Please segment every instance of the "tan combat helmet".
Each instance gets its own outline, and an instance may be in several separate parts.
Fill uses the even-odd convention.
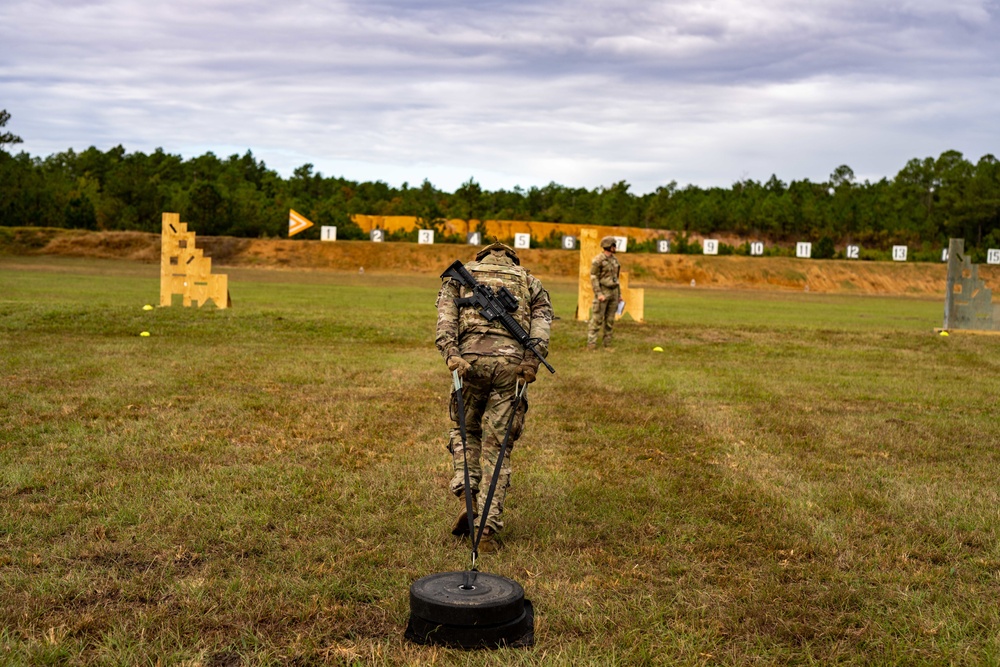
[[[505,254],[512,259],[514,263],[518,265],[520,264],[519,259],[514,249],[500,242],[496,242],[479,251],[475,256],[475,261],[480,261],[489,254],[495,252],[501,254]]]
[[[606,236],[601,239],[600,243],[600,247],[605,250],[617,248],[617,241],[615,237],[611,236]]]

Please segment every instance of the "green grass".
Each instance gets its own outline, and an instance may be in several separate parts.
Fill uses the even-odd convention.
[[[481,569],[519,580],[537,609],[535,648],[471,653],[411,645],[403,639],[410,583],[424,574],[467,568],[470,554],[447,530],[459,504],[445,492],[451,465],[445,449],[449,376],[433,345],[435,278],[229,269],[234,309],[141,308],[158,300],[158,267],[122,262],[0,256],[0,664],[217,665],[256,664],[729,664],[1000,664],[1000,550],[998,544],[1000,338],[934,334],[944,306],[935,300],[646,288],[647,323],[620,322],[615,353],[584,351],[585,325],[574,321],[575,285],[549,282],[557,316],[550,359],[558,372],[533,384],[526,433],[515,449],[503,549],[480,559]]]

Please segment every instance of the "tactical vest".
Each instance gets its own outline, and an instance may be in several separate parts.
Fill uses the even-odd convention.
[[[594,275],[600,287],[611,290],[619,287],[620,271],[620,264],[615,256],[609,256],[602,252],[594,258],[593,262],[597,267],[597,273]]]
[[[518,309],[511,315],[525,331],[530,331],[530,297],[527,270],[517,265],[506,265],[473,261],[464,266],[479,283],[495,290],[502,286],[506,287],[518,300]],[[489,322],[480,315],[477,307],[469,306],[461,309],[459,319],[459,337],[474,335],[487,335],[515,340],[499,321]],[[473,292],[463,286],[459,297],[469,297]]]

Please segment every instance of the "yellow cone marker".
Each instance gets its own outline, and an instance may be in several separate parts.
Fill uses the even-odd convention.
[[[143,308],[144,311],[148,311],[153,310],[153,306],[148,304],[146,305],[144,305]]]
[[[949,333],[946,331],[941,331],[940,334],[940,336],[949,336]]]
[[[659,346],[657,346],[653,348],[654,353],[655,352],[663,352],[663,348]]]
[[[139,334],[142,337],[148,337],[150,336],[150,332],[146,331],[144,331]]]

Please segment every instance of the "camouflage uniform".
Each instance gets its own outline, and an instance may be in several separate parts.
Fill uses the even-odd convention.
[[[595,348],[599,334],[603,335],[603,344],[606,348],[611,345],[616,314],[620,299],[620,288],[619,283],[620,265],[614,253],[609,254],[603,251],[592,260],[590,279],[594,294],[592,305],[591,317],[589,321],[587,341],[588,347]],[[598,294],[606,296],[603,301],[598,300]],[[603,247],[609,236],[602,240]]]
[[[483,493],[476,496],[480,521],[495,533],[503,527],[501,517],[511,474],[510,449],[521,434],[527,409],[527,400],[520,402],[488,517],[482,518],[481,510],[510,417],[517,378],[515,371],[523,362],[539,364],[534,354],[526,351],[498,322],[487,322],[473,305],[459,309],[454,302],[454,298],[470,296],[470,290],[447,278],[442,285],[437,300],[438,315],[436,345],[446,361],[454,355],[459,355],[472,365],[463,378],[463,398],[467,434],[466,451],[472,493],[477,494],[483,479]],[[518,310],[511,314],[532,339],[536,339],[539,352],[546,356],[553,313],[549,295],[540,282],[512,258],[513,251],[500,244],[494,244],[478,254],[476,260],[464,265],[479,283],[494,288],[505,286],[518,300]],[[457,496],[464,490],[464,457],[456,413],[457,403],[453,394],[449,415],[456,424],[450,431],[448,450],[452,453],[454,471],[449,490]]]

